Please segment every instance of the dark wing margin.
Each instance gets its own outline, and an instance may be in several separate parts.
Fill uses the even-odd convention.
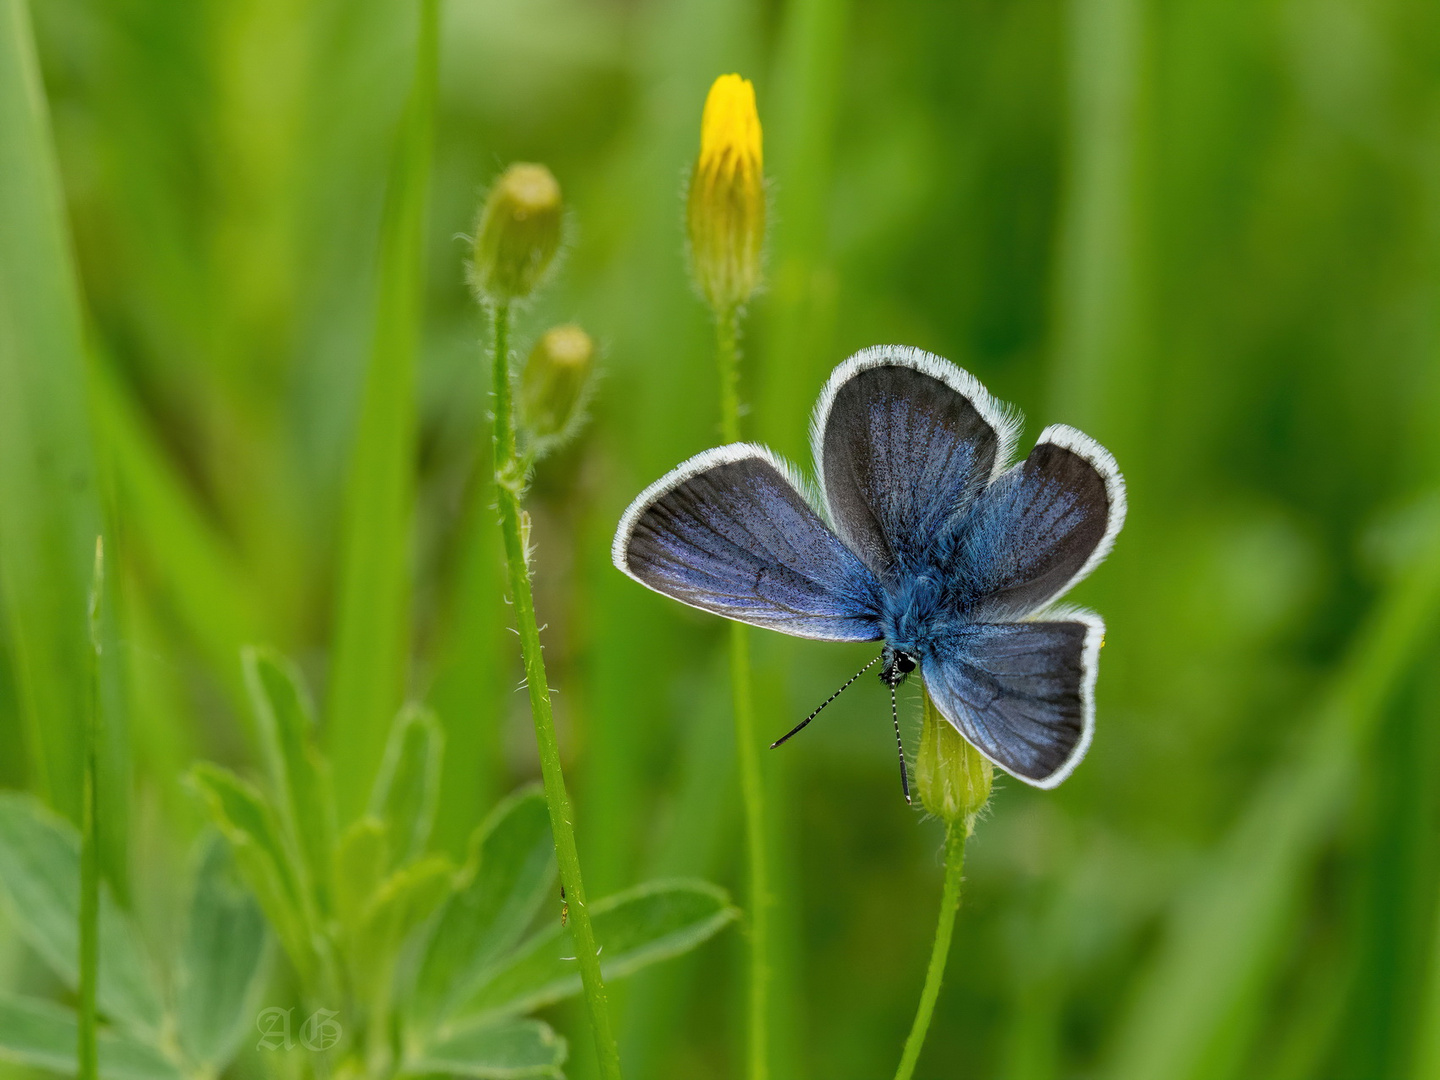
[[[1065,424],[1047,427],[1029,456],[1005,473],[980,495],[963,526],[963,539],[957,550],[956,573],[966,581],[965,591],[975,599],[970,615],[978,621],[1000,621],[1025,617],[1043,609],[1088,575],[1108,555],[1127,516],[1125,483],[1112,456],[1094,440]]]
[[[1090,745],[1094,727],[1094,691],[1105,623],[1090,612],[1073,612],[1051,621],[970,625],[961,634],[954,655],[922,659],[922,672],[927,690],[939,710],[976,749],[1001,769],[1032,786],[1049,790],[1072,774]]]
[[[735,620],[801,637],[840,641],[878,640],[879,583],[858,558],[832,533],[806,499],[788,467],[763,447],[734,443],[693,457],[641,493],[621,518],[611,551],[616,567],[649,588],[694,607]]]
[[[975,378],[949,362],[918,349],[882,345],[856,354],[836,369],[823,390],[812,421],[811,441],[826,506],[836,531],[876,574],[885,577],[921,566],[942,525],[969,508],[980,491],[1009,463],[1018,423]]]

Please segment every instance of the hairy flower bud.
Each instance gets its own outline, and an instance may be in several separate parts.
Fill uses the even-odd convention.
[[[477,223],[470,283],[481,299],[501,303],[524,298],[538,286],[560,246],[562,231],[562,202],[559,184],[544,165],[520,163],[512,165],[496,180],[481,209]]]
[[[916,763],[916,783],[922,803],[927,811],[949,823],[963,819],[967,834],[973,831],[974,820],[988,801],[992,786],[993,768],[990,762],[979,754],[936,709],[927,691],[923,698],[923,722],[920,748]]]
[[[719,77],[709,91],[702,116],[700,152],[691,179],[687,203],[687,225],[692,273],[704,298],[717,313],[730,311],[750,298],[761,283],[761,265],[765,223],[765,196],[763,176],[762,135],[752,83],[733,74]]]
[[[585,399],[594,357],[594,343],[588,334],[577,325],[563,325],[551,329],[541,336],[528,356],[521,375],[520,400],[522,423],[533,444],[542,446],[563,440],[569,433],[580,414]]]

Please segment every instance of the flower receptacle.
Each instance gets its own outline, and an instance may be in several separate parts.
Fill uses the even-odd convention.
[[[963,820],[967,835],[973,831],[974,822],[988,801],[992,789],[993,767],[955,728],[938,710],[926,691],[923,698],[923,716],[921,742],[915,769],[916,786],[925,809],[949,824]]]

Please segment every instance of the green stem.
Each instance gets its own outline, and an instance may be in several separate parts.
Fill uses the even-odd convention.
[[[719,371],[722,439],[731,444],[740,440],[739,357],[739,307],[733,307],[717,315],[717,359]]]
[[[79,926],[79,989],[77,1071],[78,1080],[98,1080],[98,1064],[96,1038],[97,1012],[99,884],[97,793],[98,751],[100,696],[100,606],[103,587],[103,540],[97,537],[88,615],[90,640],[87,703],[84,719]]]
[[[895,1080],[910,1080],[918,1061],[937,1001],[950,948],[960,897],[967,830],[963,818],[947,825],[944,888],[942,902],[926,978],[915,1019],[906,1041]]]
[[[769,1073],[769,994],[771,971],[769,962],[770,908],[763,784],[759,744],[756,733],[747,627],[740,623],[730,624],[730,665],[738,766],[745,820],[749,899],[748,1075],[753,1080],[765,1080]],[[717,358],[719,370],[722,438],[728,443],[740,441],[738,307],[717,315]]]
[[[493,374],[495,418],[493,428],[495,476],[500,517],[516,621],[521,641],[525,672],[559,872],[569,908],[569,920],[601,1074],[607,1080],[621,1080],[618,1048],[608,1009],[599,956],[584,889],[572,821],[572,809],[562,769],[533,598],[520,501],[526,473],[516,451],[508,346],[510,311],[507,303],[492,306]]]

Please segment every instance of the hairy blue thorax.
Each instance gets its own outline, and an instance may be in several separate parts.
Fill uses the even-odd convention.
[[[970,567],[980,564],[1003,538],[994,536],[980,515],[965,513],[956,515],[937,530],[931,542],[905,563],[898,564],[883,578],[879,626],[886,644],[892,649],[922,658],[949,649],[972,621],[971,612],[981,596]]]

